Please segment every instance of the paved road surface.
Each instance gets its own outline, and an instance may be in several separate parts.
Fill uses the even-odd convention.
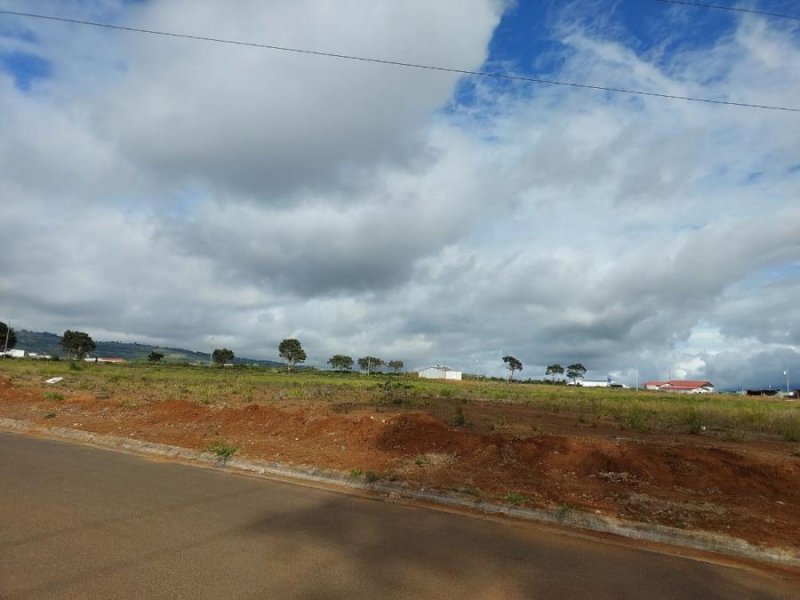
[[[0,432],[0,598],[471,598],[581,598],[622,600],[626,598],[727,599],[800,597],[796,583],[751,572],[584,539],[524,524],[506,523],[396,504],[188,466],[154,461],[108,451]]]

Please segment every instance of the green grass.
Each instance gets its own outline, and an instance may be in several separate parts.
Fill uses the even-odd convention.
[[[561,504],[558,508],[555,513],[556,518],[559,522],[563,522],[569,515],[572,510],[570,506],[566,504]]]
[[[516,492],[508,492],[505,497],[505,501],[515,506],[519,506],[526,500],[525,496]]]
[[[56,376],[64,377],[55,393],[65,396],[72,392],[89,392],[100,398],[116,398],[132,405],[166,400],[229,405],[254,402],[266,404],[328,404],[332,407],[373,407],[404,410],[453,406],[450,416],[455,424],[462,424],[456,404],[487,401],[505,404],[522,404],[536,411],[569,416],[586,423],[616,423],[620,428],[638,431],[661,431],[683,433],[747,436],[763,434],[790,442],[800,441],[800,406],[780,400],[723,395],[692,396],[630,390],[481,381],[443,382],[420,380],[412,375],[398,376],[303,372],[290,374],[265,367],[245,367],[230,369],[213,369],[206,366],[129,364],[117,365],[86,363],[77,371],[66,361],[54,362],[18,359],[0,361],[0,376],[10,377],[16,386],[40,387],[45,379]]]
[[[452,423],[455,427],[462,427],[466,424],[466,420],[461,406],[457,406],[455,414],[453,418]]]
[[[207,447],[207,451],[217,456],[218,460],[225,464],[239,449],[228,444],[222,440],[216,440]]]
[[[786,415],[779,426],[780,428],[780,434],[785,441],[790,442],[800,442],[800,418],[796,415]]]

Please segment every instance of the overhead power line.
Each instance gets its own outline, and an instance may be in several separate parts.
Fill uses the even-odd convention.
[[[568,87],[667,99],[776,111],[800,112],[800,108],[772,105],[768,105],[685,96],[572,82],[496,72],[478,71],[358,56],[250,42],[140,28],[54,16],[5,10],[0,10],[0,14],[62,22],[146,34],[249,47],[362,62],[444,72],[472,76]]]
[[[796,20],[800,21],[800,16],[796,16],[751,9],[729,6],[702,3],[685,0],[657,0],[658,2],[683,5],[713,9],[725,10],[743,13],[753,14],[772,17]]]

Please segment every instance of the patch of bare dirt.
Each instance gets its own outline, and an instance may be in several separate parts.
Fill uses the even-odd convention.
[[[586,510],[640,521],[726,533],[758,544],[798,547],[800,536],[800,450],[796,444],[758,440],[731,443],[699,436],[627,432],[599,423],[587,428],[573,418],[538,413],[526,407],[471,403],[462,406],[469,427],[450,426],[447,409],[437,408],[428,413],[323,404],[279,407],[264,404],[210,405],[185,400],[137,401],[63,392],[53,388],[15,388],[8,379],[0,378],[0,416],[199,449],[221,440],[238,448],[239,455],[345,471],[358,470],[382,478],[404,481],[410,485],[455,490],[488,500],[516,502],[527,506]]]

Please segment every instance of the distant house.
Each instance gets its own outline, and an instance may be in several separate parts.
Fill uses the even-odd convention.
[[[610,377],[603,380],[596,380],[582,379],[580,380],[567,382],[567,385],[574,385],[582,387],[627,387],[621,384],[617,384],[612,381]]]
[[[24,358],[26,355],[26,351],[22,349],[10,349],[0,354],[7,357],[16,358]]]
[[[663,381],[653,380],[644,383],[644,388],[648,390],[666,391],[667,392],[693,394],[716,393],[713,383],[703,380],[673,380]]]
[[[608,380],[593,380],[583,379],[576,384],[582,387],[610,387],[610,384]]]
[[[125,358],[117,357],[86,357],[83,359],[87,362],[108,363],[117,364],[121,364],[126,362]]]
[[[418,374],[420,378],[433,379],[458,380],[462,380],[462,372],[451,369],[449,367],[437,366],[420,370]]]

